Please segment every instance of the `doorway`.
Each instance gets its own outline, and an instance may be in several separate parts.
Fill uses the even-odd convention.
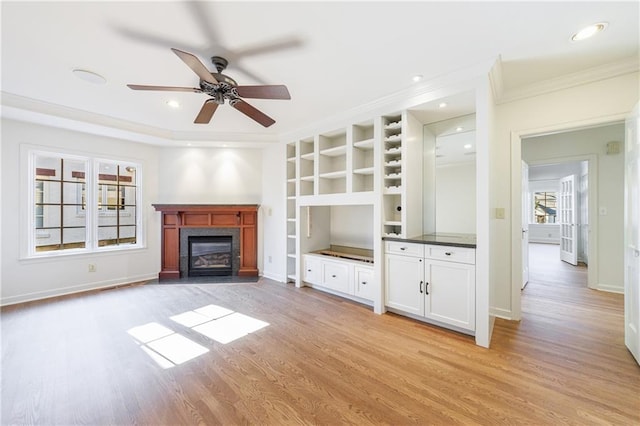
[[[624,200],[624,156],[622,152],[607,152],[608,142],[615,141],[624,144],[624,122],[616,122],[594,123],[575,128],[546,130],[528,134],[513,134],[512,145],[512,165],[520,165],[523,160],[535,165],[586,162],[588,170],[588,187],[586,191],[588,224],[584,232],[588,233],[586,241],[582,248],[583,253],[582,260],[589,265],[586,272],[588,288],[618,292],[623,292],[624,274],[622,243],[624,236],[623,218]],[[526,249],[522,244],[520,236],[524,223],[520,220],[513,220],[512,225],[513,268],[512,313],[514,319],[521,319],[520,285],[524,266],[518,260],[523,258],[523,254]],[[516,181],[521,180],[521,173],[516,169],[512,177],[514,191],[512,201],[513,218],[522,217],[522,196],[521,185],[515,185]]]

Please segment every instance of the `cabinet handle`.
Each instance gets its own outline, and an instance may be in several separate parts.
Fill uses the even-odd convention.
[[[311,272],[313,270],[309,269],[308,268],[307,272]]]
[[[423,293],[423,291],[422,287],[424,282],[422,281],[420,281],[420,293]]]
[[[336,278],[336,275],[332,275],[332,278]]]
[[[447,256],[451,256],[452,254],[452,252],[445,252],[446,257]]]
[[[402,251],[405,251],[406,249],[406,247],[400,247],[401,252]]]
[[[366,285],[367,283],[368,282],[364,281],[363,280],[362,285]]]
[[[425,294],[428,295],[429,295],[428,288],[429,283],[427,281],[425,284]]]

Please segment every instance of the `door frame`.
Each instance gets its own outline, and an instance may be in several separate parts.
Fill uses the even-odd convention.
[[[599,127],[620,123],[624,123],[627,114],[618,114],[610,116],[599,117],[572,122],[557,124],[538,128],[511,132],[511,265],[511,319],[520,320],[522,315],[521,300],[522,265],[522,246],[520,233],[522,228],[522,199],[521,180],[522,142],[525,138]],[[529,166],[541,164],[582,161],[587,160],[589,165],[589,223],[590,229],[588,253],[589,262],[588,273],[588,287],[597,289],[598,265],[597,253],[598,245],[597,176],[597,158],[595,154],[571,157],[551,158],[538,161],[529,162]]]

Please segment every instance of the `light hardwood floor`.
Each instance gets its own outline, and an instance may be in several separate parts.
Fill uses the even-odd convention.
[[[376,315],[367,307],[307,288],[299,289],[264,279],[252,284],[196,285],[141,285],[2,308],[2,424],[153,424],[332,424],[488,424],[577,424],[640,424],[640,369],[623,345],[622,295],[595,292],[584,288],[568,288],[580,271],[569,271],[533,279],[523,294],[524,319],[521,323],[497,320],[490,350],[475,346],[472,338],[390,314]],[[225,345],[169,318],[175,315],[213,304],[265,322],[267,326]],[[163,370],[127,331],[153,321],[205,348],[207,352],[181,364]]]

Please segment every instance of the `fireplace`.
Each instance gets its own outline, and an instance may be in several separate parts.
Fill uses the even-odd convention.
[[[237,276],[240,264],[240,231],[236,228],[197,228],[181,228],[180,233],[180,242],[179,246],[180,258],[180,277],[207,276]]]
[[[232,236],[192,236],[188,238],[188,250],[189,254],[188,271],[188,276],[219,276],[232,274]]]
[[[183,278],[188,276],[189,266],[189,252],[188,236],[232,236],[232,249],[231,258],[232,276],[258,276],[257,261],[257,205],[221,205],[199,204],[153,204],[154,208],[161,213],[161,269],[158,275],[159,280]]]

